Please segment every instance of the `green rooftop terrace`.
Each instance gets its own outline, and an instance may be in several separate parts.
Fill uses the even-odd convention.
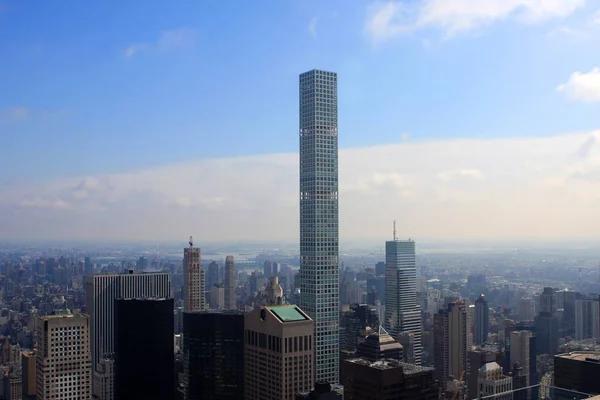
[[[308,320],[309,319],[304,313],[300,311],[298,307],[294,305],[284,305],[280,306],[271,306],[267,307],[277,318],[283,322],[292,322]]]

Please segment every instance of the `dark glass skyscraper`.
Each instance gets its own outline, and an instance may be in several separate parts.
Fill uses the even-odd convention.
[[[173,398],[175,390],[174,375],[174,356],[173,299],[116,299],[115,304],[115,388],[116,400],[126,400],[136,398],[148,400],[160,400]]]
[[[482,293],[475,302],[474,329],[474,345],[481,345],[487,342],[487,339],[489,331],[489,304]]]
[[[314,70],[299,75],[300,91],[299,95],[300,109],[300,290],[300,307],[315,321],[315,381],[327,381],[336,384],[339,380],[339,341],[338,337],[339,313],[338,226],[338,124],[337,101],[337,73]]]
[[[184,313],[183,320],[183,356],[185,395],[185,400],[238,400],[244,398],[244,316],[241,312],[233,311]]]

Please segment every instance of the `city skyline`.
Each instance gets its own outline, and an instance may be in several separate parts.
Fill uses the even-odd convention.
[[[298,240],[297,163],[296,121],[298,117],[296,75],[311,68],[336,71],[345,83],[339,103],[344,135],[340,138],[340,238],[384,240],[391,219],[398,219],[400,236],[427,239],[516,238],[547,239],[600,237],[600,228],[591,222],[599,218],[600,134],[600,61],[593,45],[600,34],[600,10],[582,0],[514,0],[496,8],[492,0],[482,0],[478,9],[469,11],[467,1],[457,0],[444,9],[441,1],[362,3],[346,7],[340,0],[323,5],[264,2],[265,8],[241,4],[236,8],[183,1],[179,7],[148,0],[143,23],[131,25],[141,3],[101,3],[70,7],[44,5],[32,10],[12,0],[0,2],[0,32],[12,39],[0,45],[0,55],[12,61],[0,79],[0,133],[4,139],[0,157],[0,217],[4,222],[0,239],[174,240],[198,226],[211,227],[196,234],[198,240]],[[111,30],[102,29],[90,19],[110,19]]]

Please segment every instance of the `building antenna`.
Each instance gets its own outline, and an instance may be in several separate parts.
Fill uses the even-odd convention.
[[[393,240],[396,241],[396,222],[394,219],[393,224]]]
[[[190,248],[194,247],[193,246],[193,240],[192,236],[190,236],[189,241]]]

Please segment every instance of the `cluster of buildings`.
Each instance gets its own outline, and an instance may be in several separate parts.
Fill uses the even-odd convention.
[[[531,291],[492,276],[471,273],[466,281],[440,280],[417,268],[415,240],[398,240],[394,223],[393,238],[385,243],[385,261],[358,271],[340,265],[338,215],[338,152],[337,75],[332,72],[313,70],[300,75],[300,234],[299,271],[271,260],[264,261],[261,272],[239,273],[233,254],[225,257],[223,266],[213,260],[203,260],[201,249],[194,246],[191,237],[180,266],[141,258],[124,268],[111,264],[96,267],[89,256],[81,260],[47,258],[29,261],[27,267],[5,264],[0,319],[1,398],[8,400],[37,399],[146,399],[290,400],[294,399],[413,400],[496,398],[502,400],[531,400],[539,398],[584,398],[573,393],[600,394],[600,318],[599,297],[537,285]]]

